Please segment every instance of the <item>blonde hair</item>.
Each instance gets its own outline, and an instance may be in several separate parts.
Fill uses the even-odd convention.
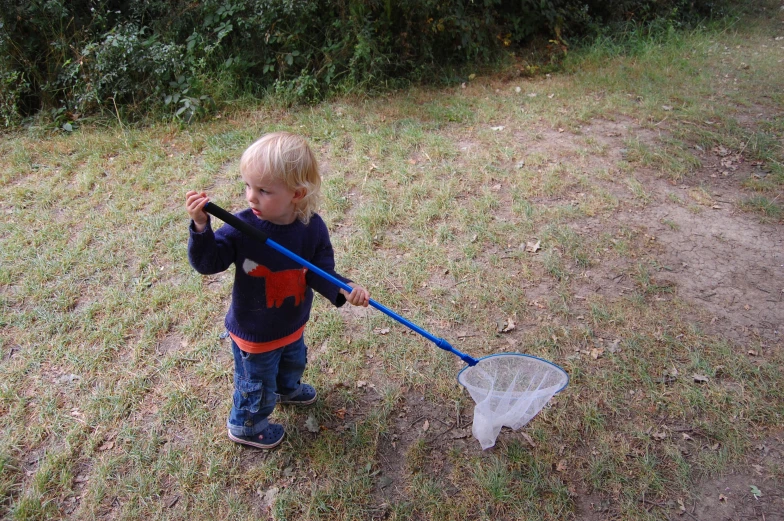
[[[315,156],[304,138],[298,135],[287,132],[275,132],[264,135],[247,148],[240,159],[240,172],[245,173],[254,173],[284,183],[291,191],[304,190],[304,196],[296,205],[297,218],[307,225],[312,216],[318,209],[321,197],[320,189],[321,185],[321,178]]]

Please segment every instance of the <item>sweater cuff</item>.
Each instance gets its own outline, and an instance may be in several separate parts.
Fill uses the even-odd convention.
[[[195,226],[195,222],[191,219],[189,225],[189,230],[192,235],[202,235],[206,233],[211,230],[211,221],[209,216],[208,215],[208,220],[206,224],[204,229],[200,232],[196,230]]]

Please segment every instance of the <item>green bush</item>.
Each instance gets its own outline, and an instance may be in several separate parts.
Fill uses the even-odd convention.
[[[370,90],[404,81],[433,81],[444,68],[491,62],[539,36],[556,41],[565,50],[566,41],[601,33],[616,24],[642,24],[663,18],[679,23],[693,23],[724,8],[724,3],[681,0],[207,0],[196,2],[181,0],[0,0],[0,114],[6,127],[16,124],[23,118],[48,112],[61,127],[89,114],[120,111],[127,117],[153,113],[190,120],[208,111],[213,99],[220,101],[230,95],[262,95],[269,91],[290,102],[315,102],[333,93],[350,89]]]

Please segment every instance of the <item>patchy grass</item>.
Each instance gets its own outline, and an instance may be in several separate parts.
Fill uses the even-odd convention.
[[[733,315],[717,320],[688,286],[666,253],[689,244],[692,216],[706,228],[725,209],[745,210],[734,217],[763,227],[781,223],[782,138],[780,85],[784,84],[774,24],[762,21],[717,31],[702,30],[643,42],[630,54],[618,53],[609,42],[571,58],[570,74],[530,79],[481,78],[448,91],[412,90],[372,100],[341,100],[293,112],[262,106],[189,127],[87,128],[71,135],[8,134],[1,140],[0,197],[4,220],[0,226],[0,427],[0,514],[7,519],[374,519],[653,519],[691,495],[700,481],[742,466],[782,422],[782,345],[772,328],[737,337]],[[454,380],[461,362],[376,312],[334,309],[318,299],[306,334],[311,353],[307,379],[319,388],[322,398],[310,409],[283,408],[274,412],[289,434],[280,449],[267,453],[234,446],[224,436],[232,382],[231,354],[220,333],[231,290],[231,273],[202,278],[187,265],[184,193],[189,188],[206,189],[220,205],[239,211],[243,204],[236,168],[240,153],[258,134],[275,129],[292,129],[308,137],[324,166],[324,216],[331,228],[340,271],[371,288],[374,298],[474,356],[517,350],[552,360],[570,372],[571,385],[521,432],[503,431],[495,448],[483,453],[470,435],[472,401]],[[778,287],[769,286],[761,309],[776,313]],[[764,471],[781,480],[782,462],[769,456]],[[780,280],[772,271],[756,283]],[[648,229],[658,222],[663,238]]]

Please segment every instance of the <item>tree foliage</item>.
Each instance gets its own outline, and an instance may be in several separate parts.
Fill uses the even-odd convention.
[[[207,0],[195,2],[189,0],[0,0],[0,115],[5,127],[47,110],[53,120],[63,125],[81,116],[103,112],[144,113],[151,110],[189,120],[209,110],[212,100],[234,95],[271,91],[294,102],[314,102],[333,92],[355,88],[370,89],[404,80],[417,81],[438,77],[437,71],[467,63],[490,62],[539,35],[564,43],[566,39],[585,36],[617,22],[643,23],[664,17],[681,23],[716,13],[720,6],[715,2],[694,2],[690,0]]]

